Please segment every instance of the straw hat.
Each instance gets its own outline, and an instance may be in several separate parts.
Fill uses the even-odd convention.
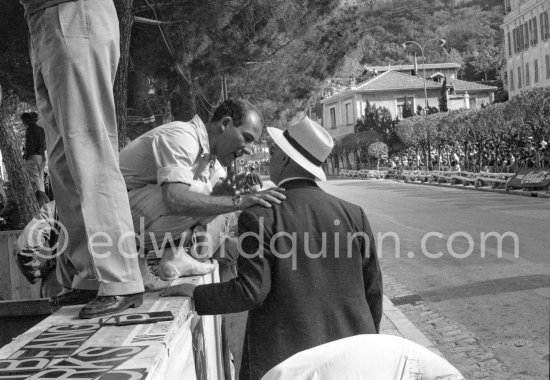
[[[287,130],[283,131],[277,128],[268,127],[267,130],[272,139],[283,152],[299,165],[306,170],[322,181],[326,181],[326,176],[321,166],[325,162],[333,147],[334,143],[331,136],[323,127],[306,116],[298,122],[289,126]]]

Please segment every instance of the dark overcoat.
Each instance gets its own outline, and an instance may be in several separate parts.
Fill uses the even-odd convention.
[[[193,294],[196,311],[200,314],[221,314],[250,310],[246,329],[240,379],[260,379],[269,369],[300,351],[338,339],[359,334],[378,333],[382,312],[382,279],[371,229],[365,214],[359,206],[346,202],[326,193],[311,180],[299,179],[284,183],[286,200],[270,208],[253,207],[243,211],[239,218],[239,234],[242,240],[242,251],[238,261],[238,277],[228,282],[198,286]]]

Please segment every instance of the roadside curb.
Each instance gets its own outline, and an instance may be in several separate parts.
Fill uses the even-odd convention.
[[[443,355],[427,337],[403,314],[391,301],[385,294],[383,300],[383,313],[396,329],[403,338],[410,340],[427,348],[442,357],[444,357]]]
[[[404,183],[409,184],[430,186],[437,187],[450,188],[460,190],[468,190],[497,193],[514,195],[521,196],[543,198],[550,198],[550,194],[546,194],[541,192],[532,191],[514,190],[507,191],[504,189],[498,189],[486,188],[482,187],[478,188],[467,186],[462,186],[458,185],[454,186],[449,184],[429,183],[417,182],[405,182],[407,181],[392,179],[395,181]]]
[[[420,182],[413,181],[409,182],[402,180],[389,178],[383,179],[357,179],[338,176],[330,176],[326,179],[337,180],[341,180],[378,181],[393,181],[407,184],[429,186],[447,188],[455,189],[460,190],[467,190],[498,193],[520,196],[540,198],[550,198],[550,194],[547,194],[543,192],[532,191],[514,190],[507,191],[504,189],[495,189],[482,187],[478,188],[471,186],[466,186],[434,183]]]

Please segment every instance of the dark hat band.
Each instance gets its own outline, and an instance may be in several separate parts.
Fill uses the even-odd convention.
[[[283,131],[283,135],[291,145],[293,147],[306,158],[311,162],[317,166],[321,166],[323,162],[319,160],[310,153],[303,147],[289,134],[288,130]]]

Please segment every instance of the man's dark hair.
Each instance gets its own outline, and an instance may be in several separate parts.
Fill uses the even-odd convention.
[[[224,101],[215,109],[211,119],[212,123],[220,120],[224,117],[228,116],[232,118],[235,127],[239,127],[242,123],[244,118],[251,112],[256,112],[261,118],[261,114],[258,108],[254,105],[248,101],[243,99],[229,99]]]
[[[24,112],[26,113],[22,113],[20,117],[21,121],[22,121],[27,124],[33,124],[37,122],[38,120],[38,114],[35,112]]]

